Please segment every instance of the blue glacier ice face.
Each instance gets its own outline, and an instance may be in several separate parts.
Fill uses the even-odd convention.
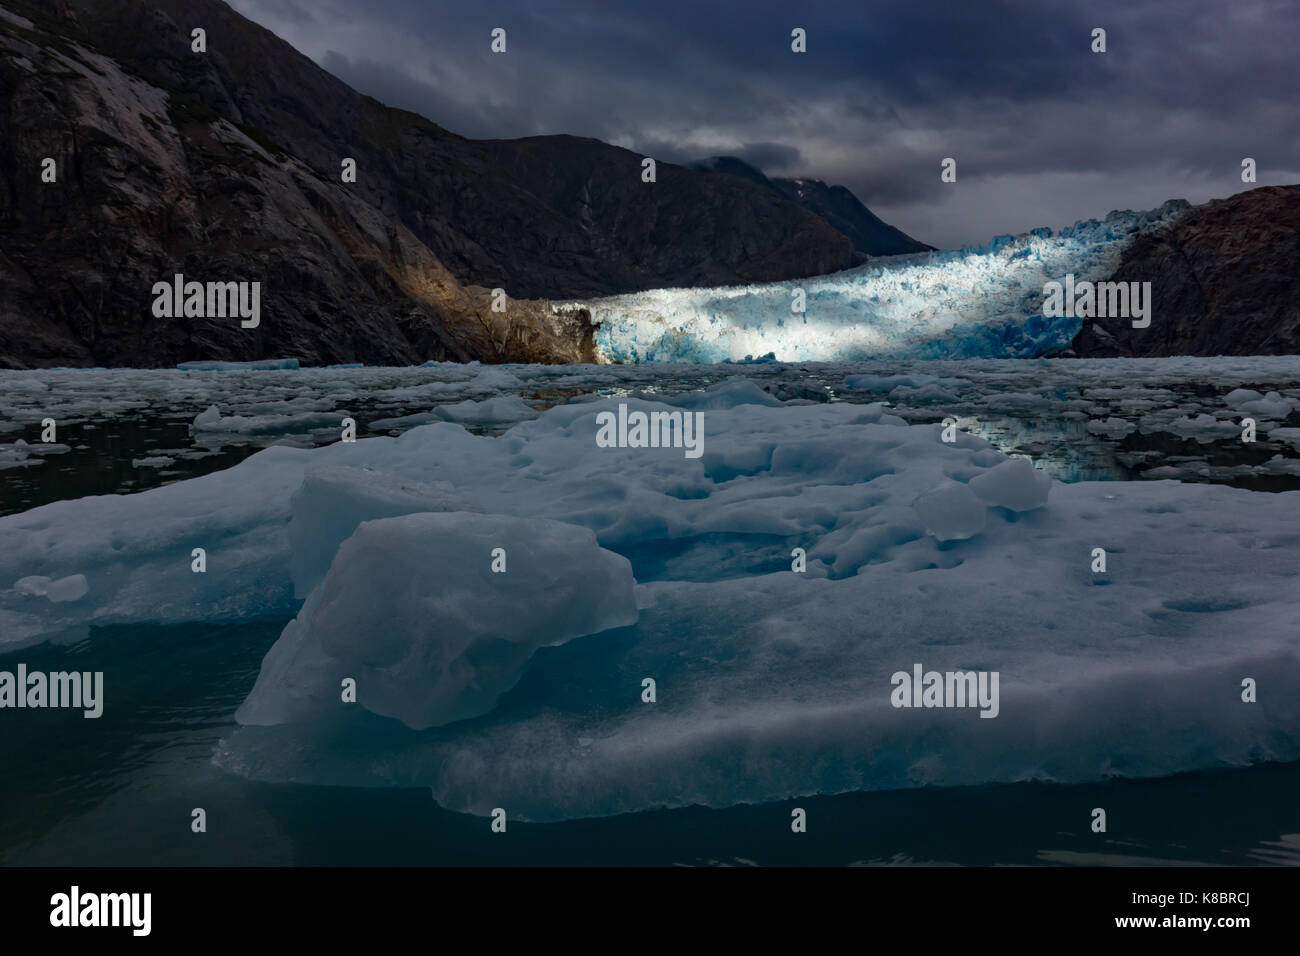
[[[595,340],[605,361],[627,363],[657,362],[688,363],[742,362],[770,354],[778,361],[854,361],[881,358],[906,359],[1023,358],[1047,356],[1066,348],[1082,326],[1078,317],[1049,318],[1043,315],[1044,284],[1072,273],[1077,281],[1107,279],[1125,247],[1139,234],[1176,220],[1191,207],[1184,201],[1172,201],[1155,210],[1113,212],[1103,219],[1083,221],[1057,232],[1042,228],[1016,236],[999,236],[983,246],[889,258],[827,276],[762,285],[653,290],[578,303],[557,304],[557,309],[585,307],[600,327]],[[791,309],[795,289],[806,291],[806,311],[800,315]]]

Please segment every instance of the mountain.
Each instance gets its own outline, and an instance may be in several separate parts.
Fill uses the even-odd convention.
[[[557,250],[550,226],[502,235],[494,252],[511,263],[512,289],[521,287],[527,294],[569,298],[652,288],[776,281],[811,276],[849,267],[852,263],[851,243],[823,220],[757,185],[661,162],[656,163],[657,183],[641,182],[642,155],[594,140],[562,135],[474,143],[514,183],[582,236],[574,249]]]
[[[477,142],[359,94],[270,33],[216,0],[0,0],[0,366],[166,364],[197,357],[238,360],[288,354],[311,364],[355,361],[400,364],[438,358],[496,361],[577,361],[591,358],[591,329],[577,312],[557,317],[543,300],[585,297],[674,285],[711,285],[799,278],[849,267],[855,259],[851,241],[818,216],[757,184],[659,162],[656,183],[641,182],[641,155],[593,140],[564,136]],[[225,319],[153,317],[151,288],[179,273],[198,281],[261,281],[264,321],[254,330]],[[490,310],[494,287],[511,297],[505,314]],[[207,52],[191,50],[191,28],[206,30]],[[45,157],[55,160],[58,182],[40,181]],[[356,160],[356,183],[341,182],[343,159]]]
[[[828,185],[820,180],[807,178],[769,178],[759,170],[735,157],[717,156],[690,164],[690,168],[738,177],[764,187],[808,210],[824,220],[852,241],[854,250],[862,257],[873,257],[932,251],[933,247],[916,240],[878,218],[846,187]]]
[[[1139,236],[1124,249],[1111,281],[1151,282],[1152,315],[1149,327],[1136,330],[1128,319],[1088,319],[1072,343],[1073,354],[1083,357],[1136,356],[1300,354],[1300,185],[1261,187],[1191,209],[1185,216],[1154,232]]]

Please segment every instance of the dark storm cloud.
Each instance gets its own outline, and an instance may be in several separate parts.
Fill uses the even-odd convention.
[[[669,0],[652,4],[592,0],[444,2],[424,0],[315,0],[233,0],[236,8],[275,31],[351,85],[390,104],[421,112],[447,129],[478,138],[564,133],[596,137],[675,163],[716,154],[735,155],[773,174],[814,176],[849,186],[879,215],[924,240],[949,247],[1039,225],[1058,226],[1129,205],[1150,206],[1178,196],[1198,201],[1240,190],[1240,159],[1249,155],[1260,161],[1260,183],[1300,180],[1300,82],[1294,43],[1300,32],[1300,5],[1288,0],[1106,0],[1065,4],[1038,0],[791,3],[757,0],[741,5]],[[938,163],[950,155],[958,160],[958,183],[941,184]],[[508,54],[490,53],[490,30],[507,29]],[[790,30],[806,29],[808,53],[791,53]],[[1090,52],[1092,28],[1107,29],[1107,53]]]
[[[778,173],[799,166],[803,161],[803,157],[799,149],[788,144],[766,142],[746,143],[729,154],[769,173]]]

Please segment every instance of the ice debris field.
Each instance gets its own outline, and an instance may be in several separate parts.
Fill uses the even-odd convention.
[[[860,790],[1032,780],[1076,782],[1300,758],[1300,491],[1269,493],[1167,480],[1063,482],[963,429],[945,443],[942,424],[913,422],[899,411],[919,392],[983,395],[988,401],[1077,401],[1080,432],[1118,433],[1148,414],[1198,440],[1248,409],[1283,426],[1297,404],[1294,386],[1262,391],[1245,385],[1286,377],[1276,359],[1129,365],[1130,378],[1105,363],[955,363],[946,374],[820,369],[857,402],[799,396],[803,375],[765,373],[655,394],[623,369],[423,369],[421,382],[382,372],[392,401],[444,399],[452,414],[352,442],[275,444],[224,470],[136,493],[59,501],[0,518],[0,648],[96,636],[100,625],[269,620],[285,622],[213,757],[219,768],[255,779],[338,785],[427,787],[443,807],[478,814],[508,806],[513,818],[552,820],[699,804],[713,807]],[[891,675],[919,663],[927,669],[998,671],[1001,699],[996,720],[967,709],[899,709],[890,705]],[[703,410],[703,456],[688,460],[678,448],[597,448],[597,415],[623,403],[633,410]],[[324,396],[315,378],[287,406],[204,409],[193,426],[254,433],[258,417],[337,412],[349,393]],[[1204,376],[1213,367],[1219,384],[1196,417],[1143,379]],[[989,382],[1031,374],[1052,387],[1069,379],[1080,398],[1013,397]],[[277,389],[297,375],[364,377],[370,370],[169,373],[274,377]],[[3,380],[10,407],[20,379],[58,400],[49,376],[102,373],[17,373]],[[525,404],[520,392],[543,382],[578,394]],[[1258,681],[1259,703],[1242,704],[1241,681]],[[356,680],[357,703],[340,702],[343,679]],[[192,571],[193,548],[206,549],[206,571]],[[1092,570],[1096,548],[1107,553],[1106,571]],[[654,703],[642,700],[647,677],[657,685]],[[807,571],[791,570],[802,548]]]
[[[961,358],[1033,358],[1066,350],[1082,325],[1080,318],[1044,316],[1044,285],[1072,274],[1077,281],[1108,279],[1133,236],[1174,221],[1191,207],[1184,201],[1170,201],[1154,211],[1114,211],[1102,220],[1087,220],[1057,231],[1041,228],[1021,235],[999,237],[980,247],[887,258],[827,276],[769,284],[713,288],[662,289],[557,305],[557,309],[585,308],[599,328],[595,339],[600,355],[612,362],[721,362],[770,357],[781,362]],[[796,290],[805,292],[804,312],[793,312]]]
[[[284,444],[307,448],[339,441],[343,418],[354,418],[358,436],[394,435],[440,420],[454,422],[477,434],[497,434],[558,404],[624,395],[674,399],[742,376],[772,404],[884,402],[891,413],[917,424],[951,417],[1008,453],[1024,455],[1058,480],[1141,477],[1236,483],[1251,487],[1300,488],[1300,359],[1293,357],[1202,358],[1069,360],[958,360],[729,365],[488,366],[445,363],[411,368],[290,369],[282,362],[222,366],[220,370],[54,370],[0,373],[0,514],[51,501],[51,488],[67,476],[80,494],[127,491],[176,481],[235,463],[257,448]],[[1257,442],[1241,443],[1241,420],[1248,415],[1257,422]],[[55,442],[43,442],[41,423],[51,417],[59,424]],[[121,468],[105,468],[106,457],[121,462]]]

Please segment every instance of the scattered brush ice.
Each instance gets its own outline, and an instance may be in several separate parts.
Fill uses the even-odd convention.
[[[831,400],[832,396],[829,387],[812,382],[796,381],[790,382],[773,382],[762,386],[763,390],[777,399],[781,402],[808,402],[823,403]]]
[[[195,433],[246,435],[266,435],[308,430],[319,428],[341,428],[342,419],[348,416],[347,411],[327,412],[304,412],[293,414],[281,414],[246,416],[223,416],[216,405],[211,405],[194,419],[190,430]]]
[[[210,406],[204,411],[197,415],[192,424],[192,431],[219,430],[222,419],[219,408],[215,404]]]
[[[1275,391],[1270,391],[1265,396],[1233,406],[1236,410],[1244,414],[1264,419],[1285,420],[1300,403]]]
[[[29,443],[20,438],[11,445],[0,445],[0,469],[7,467],[21,467],[40,464],[41,456],[66,454],[72,450],[70,445],[54,442],[41,442]]]
[[[675,406],[690,410],[729,409],[744,405],[758,405],[776,408],[784,403],[752,380],[741,377],[731,377],[702,391],[681,393],[673,396],[652,396]]]
[[[442,420],[464,424],[511,424],[536,418],[538,413],[517,396],[501,396],[481,401],[468,400],[457,403],[439,406],[432,411],[436,415]]]
[[[31,459],[31,447],[24,439],[18,439],[12,444],[6,445],[0,444],[0,469],[29,467],[41,464],[42,460],[38,457]]]
[[[252,371],[275,370],[299,370],[299,360],[295,358],[283,358],[251,361],[247,362],[235,362],[211,360],[193,361],[178,364],[177,369],[183,371]]]
[[[172,457],[160,455],[158,456],[149,456],[141,458],[132,458],[131,463],[132,467],[164,468],[175,463],[176,459]]]
[[[957,401],[959,395],[972,384],[964,378],[919,374],[895,375],[864,374],[847,376],[844,381],[844,388],[850,391],[887,392],[895,403],[906,403],[914,405],[925,404],[949,403]]]
[[[473,378],[473,383],[476,388],[482,390],[494,390],[498,391],[515,390],[522,386],[522,381],[512,368],[501,366],[487,366],[481,368]]]
[[[297,459],[284,447],[271,458],[255,455],[234,469],[178,486],[206,489],[193,506],[147,494],[59,503],[0,520],[0,588],[26,575],[86,574],[94,599],[71,615],[32,616],[28,605],[15,606],[10,619],[0,592],[0,641],[33,641],[64,626],[134,621],[233,620],[256,615],[291,617],[297,609],[290,571],[289,500],[309,466],[366,467],[425,485],[445,481],[490,512],[551,517],[592,527],[606,547],[637,549],[638,578],[747,574],[779,565],[782,545],[825,534],[824,522],[809,530],[809,515],[834,515],[868,497],[861,482],[879,469],[910,477],[902,532],[926,536],[910,501],[944,481],[948,472],[924,451],[901,465],[889,454],[866,460],[852,447],[862,424],[896,425],[951,417],[1009,451],[1043,438],[1039,418],[1058,413],[1139,420],[1148,435],[1198,407],[1225,410],[1222,397],[1197,397],[1196,386],[1210,380],[1227,389],[1267,383],[1282,396],[1296,391],[1297,363],[1287,356],[1161,359],[870,363],[864,366],[747,366],[744,376],[758,388],[790,383],[838,387],[853,375],[908,377],[876,384],[889,389],[939,384],[960,398],[914,411],[839,401],[805,411],[750,405],[705,411],[705,453],[693,468],[681,464],[679,450],[602,450],[603,455],[580,454],[599,410],[617,406],[589,394],[511,430],[499,440],[478,438],[446,422],[415,428],[402,437],[338,443],[337,422],[325,432],[334,445]],[[95,412],[107,393],[127,392],[149,407],[188,409],[188,418],[212,404],[238,409],[331,407],[358,397],[415,393],[431,384],[474,392],[475,377],[494,368],[441,363],[427,368],[229,372],[218,375],[161,370],[0,372],[0,414],[36,425],[48,414],[62,422]],[[736,371],[709,366],[511,367],[509,372],[532,389],[590,384],[617,395],[658,384],[668,402]],[[1284,456],[1259,464],[1254,456],[1227,468],[1170,461],[1173,472],[1143,472],[1143,476],[1215,481],[1270,475],[1294,484],[1300,448],[1289,443],[1273,448]],[[851,574],[893,536],[881,530],[854,529],[849,521],[824,559],[834,575]],[[1081,467],[1040,447],[1023,451],[1059,479],[1114,477],[1117,466]],[[190,549],[201,546],[220,553],[221,575],[191,575]],[[1026,413],[1033,428],[1011,421],[988,426],[1010,394],[1014,406],[1051,403]],[[199,432],[195,448],[166,454],[184,460],[212,454],[201,446],[230,443],[223,432]],[[0,463],[22,457],[12,468],[37,465],[41,459],[0,445]],[[953,474],[966,481],[991,463],[960,464],[949,459]],[[1167,452],[1145,451],[1127,467],[1162,466]],[[1087,449],[1086,418],[1064,454]],[[766,537],[766,550],[740,548],[736,536]],[[63,539],[46,549],[32,545],[46,539],[45,522]],[[770,516],[732,495],[771,501]],[[633,408],[674,408],[628,397]],[[1258,447],[1221,441],[1214,450]],[[415,408],[428,410],[430,401],[417,395]],[[803,455],[810,461],[802,475],[795,468]],[[72,558],[78,541],[88,559]]]
[[[417,730],[484,714],[515,684],[535,649],[637,622],[631,567],[626,558],[599,547],[591,530],[553,521],[460,513],[423,513],[366,522],[340,547],[328,574],[265,657],[257,683],[235,716],[241,723],[266,725],[314,719],[338,709],[341,680],[355,678],[358,703],[373,713],[395,718]],[[506,571],[493,572],[490,557],[495,548],[505,549]]]
[[[1300,428],[1287,427],[1271,429],[1268,433],[1268,438],[1273,441],[1285,442],[1300,450]]]
[[[1300,459],[1275,456],[1262,464],[1212,465],[1200,459],[1180,460],[1175,464],[1166,464],[1150,468],[1143,472],[1143,478],[1148,480],[1171,479],[1182,481],[1200,481],[1220,483],[1227,483],[1246,478],[1300,476]]]
[[[1242,430],[1240,425],[1231,421],[1222,421],[1209,414],[1201,413],[1194,417],[1181,418],[1161,424],[1151,424],[1144,420],[1141,427],[1142,432],[1165,431],[1186,439],[1193,439],[1200,443],[1207,443],[1234,437],[1240,437]]]
[[[890,394],[891,401],[899,403],[923,404],[932,404],[944,402],[956,402],[957,394],[936,384],[931,384],[918,389],[905,386],[896,387]],[[1040,401],[1040,407],[1047,403]]]
[[[888,392],[898,385],[914,385],[921,384],[922,378],[926,384],[935,379],[931,376],[861,374],[848,376],[844,380],[844,388],[850,390],[880,392]]]
[[[1233,409],[1238,409],[1248,403],[1256,401],[1264,397],[1260,392],[1251,389],[1239,388],[1231,391],[1224,397],[1223,401],[1226,406]]]
[[[1089,433],[1115,439],[1121,439],[1135,431],[1137,426],[1128,420],[1114,417],[1109,417],[1105,419],[1090,421],[1086,427]]]
[[[1114,212],[1101,221],[1089,220],[1055,233],[1048,229],[997,238],[983,247],[875,260],[858,268],[826,276],[773,284],[715,288],[662,289],[555,306],[559,311],[585,307],[598,327],[596,341],[601,355],[614,362],[721,362],[771,354],[771,361],[849,361],[873,358],[1023,358],[1049,354],[1067,348],[1082,324],[1078,318],[1045,318],[1043,285],[1074,273],[1076,281],[1105,279],[1112,273],[1124,248],[1139,234],[1178,219],[1190,207],[1175,200],[1149,212]],[[790,312],[795,289],[806,291],[806,314]]]
[[[401,431],[409,428],[444,420],[441,416],[434,412],[425,412],[415,414],[378,419],[371,422],[368,427],[370,431],[375,432]]]
[[[472,501],[453,492],[449,483],[441,481],[435,486],[368,468],[360,468],[334,465],[318,467],[308,472],[290,500],[289,542],[292,550],[291,570],[296,598],[305,598],[324,577],[338,548],[362,522],[420,512],[480,511]]]

